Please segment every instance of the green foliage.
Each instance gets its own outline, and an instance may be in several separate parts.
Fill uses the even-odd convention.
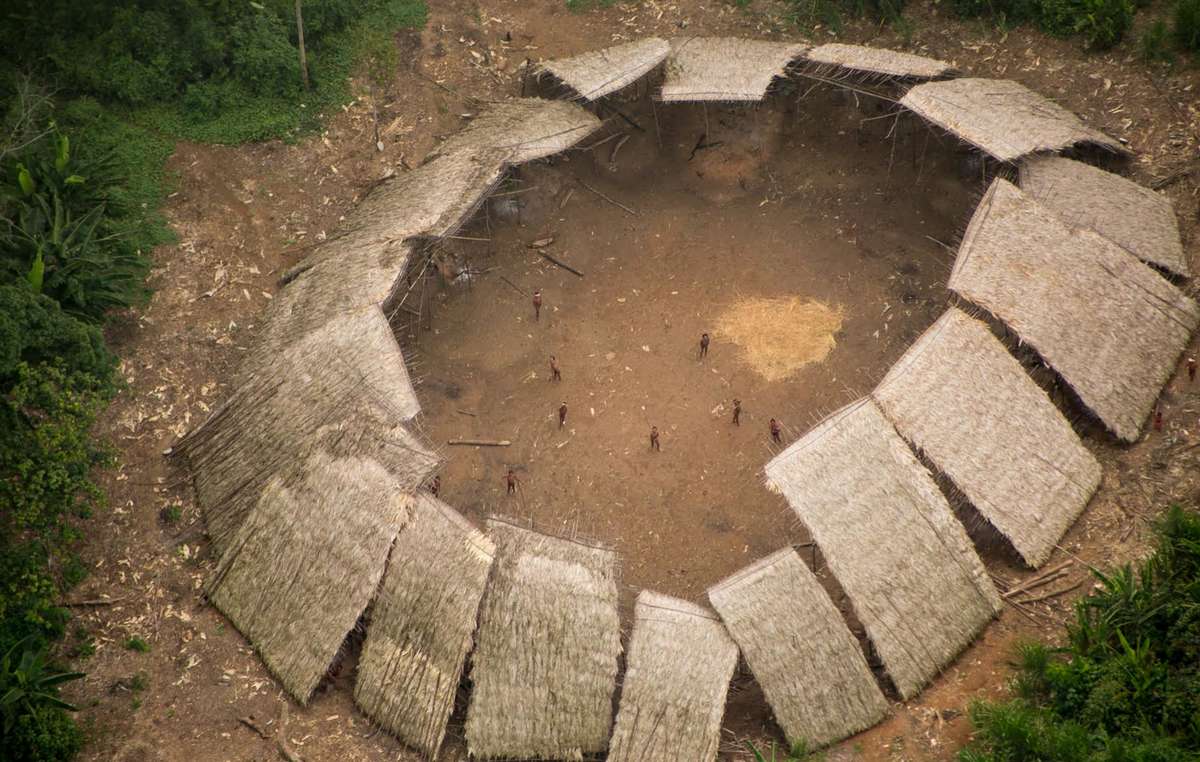
[[[0,660],[0,746],[6,750],[6,759],[23,760],[66,760],[73,756],[81,744],[80,733],[65,711],[75,711],[75,707],[62,700],[58,694],[58,685],[84,677],[82,673],[59,671],[48,664],[45,648],[36,644],[34,636],[29,636],[11,645]]]
[[[1075,620],[1068,628],[1068,646],[1059,654],[1039,644],[1025,644],[1018,649],[1018,674],[1013,683],[1018,697],[1003,703],[980,703],[972,706],[972,719],[979,732],[976,742],[960,755],[961,762],[1016,762],[1020,760],[1044,760],[1048,762],[1171,762],[1196,759],[1200,753],[1200,517],[1173,506],[1160,525],[1157,551],[1135,572],[1129,565],[1109,574],[1096,573],[1099,589],[1076,605]]]
[[[56,299],[66,311],[97,323],[110,311],[142,302],[147,294],[144,282],[150,263],[124,236],[118,222],[121,216],[118,208],[110,215],[111,189],[121,185],[113,172],[114,162],[109,156],[82,155],[72,149],[69,137],[56,129],[49,137],[10,157],[0,169],[9,181],[0,186],[0,282],[13,282],[24,279],[34,293],[44,293]]]
[[[838,33],[842,30],[844,17],[854,18],[867,17],[903,28],[907,27],[902,15],[906,0],[785,0],[787,14],[793,23],[808,28],[822,25]]]
[[[744,742],[754,758],[755,762],[819,762],[824,756],[809,750],[807,741],[802,740],[795,742],[784,753],[779,750],[773,741],[769,753],[769,757],[752,742],[748,740]]]
[[[127,650],[131,650],[140,653],[148,653],[151,649],[149,643],[139,636],[132,636],[124,641],[124,646]]]
[[[1178,0],[1174,10],[1172,32],[1176,43],[1181,49],[1196,54],[1200,54],[1200,0]]]
[[[952,5],[959,16],[964,18],[983,17],[992,18],[1001,26],[1006,28],[1028,23],[1034,24],[1050,35],[1065,37],[1077,35],[1083,37],[1087,45],[1094,50],[1108,49],[1119,43],[1130,28],[1136,8],[1132,0],[952,0]]]
[[[1142,60],[1148,63],[1159,62],[1170,62],[1173,58],[1169,46],[1170,36],[1166,22],[1159,18],[1145,30],[1139,40],[1139,54]]]
[[[172,525],[178,523],[182,517],[182,507],[178,504],[172,504],[161,509],[160,513],[160,517],[164,523]]]

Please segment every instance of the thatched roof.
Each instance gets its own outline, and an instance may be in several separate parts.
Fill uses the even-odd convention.
[[[1001,603],[984,567],[935,482],[870,398],[855,402],[830,416],[766,465],[769,485],[783,494],[819,546],[832,572],[843,588],[901,696],[911,698],[973,639],[998,611]]]
[[[1054,405],[986,326],[952,307],[911,346],[872,394],[898,431],[958,487],[984,517],[1010,541],[1026,562],[1035,567],[1046,561],[1061,537],[1081,512],[1100,483],[1101,467]]]
[[[1116,244],[1089,230],[1071,229],[1055,214],[1005,180],[997,179],[980,202],[964,237],[947,287],[1004,321],[1074,388],[1082,402],[1115,434],[1126,441],[1134,441],[1200,318],[1196,303]]]
[[[211,600],[250,641],[269,669],[296,700],[305,704],[334,660],[342,644],[378,587],[393,540],[408,517],[409,496],[402,492],[387,469],[368,457],[335,457],[321,450],[312,454],[291,477],[273,477],[264,488],[255,506],[233,535],[207,588]]]
[[[1119,245],[1141,260],[1182,276],[1189,276],[1189,270],[1172,204],[1166,197],[1127,179],[1083,163],[1055,156],[1032,156],[1023,161],[1020,168],[1020,186],[1023,191],[1057,214],[1070,226],[1092,230]]]
[[[320,449],[335,455],[372,457],[384,465],[400,485],[416,488],[437,465],[438,457],[423,446],[402,425],[419,411],[399,348],[385,319],[375,307],[369,307],[325,325],[274,354],[252,357],[232,394],[212,414],[209,419],[180,442],[174,450],[187,457],[210,537],[219,552],[226,547],[232,534],[258,500],[266,481],[289,472]]]
[[[920,84],[909,90],[900,101],[901,105],[1001,161],[1011,162],[1038,151],[1059,151],[1080,143],[1089,143],[1118,152],[1124,150],[1117,141],[1085,125],[1077,116],[1041,95],[1014,81],[976,78],[963,78]]]
[[[471,678],[473,685],[466,722],[466,737],[470,756],[481,758],[577,759],[584,754],[600,753],[607,747],[620,646],[616,558],[612,551],[546,535],[494,518],[487,521],[487,530],[497,549],[491,579],[481,607],[478,643],[472,662]]]
[[[562,59],[548,61],[541,64],[538,71],[549,73],[587,100],[594,100],[631,84],[659,65],[668,54],[670,47],[665,40],[651,37]]]
[[[568,149],[601,126],[600,120],[582,107],[567,101],[556,101],[533,98],[520,98],[490,105],[462,129],[439,146],[434,155],[452,154],[462,151],[499,150],[506,154],[508,163],[517,164],[545,157]]]
[[[611,762],[650,762],[684,760],[691,762],[711,762],[717,755],[728,686],[736,666],[738,650],[713,612],[691,603],[649,591],[641,591],[635,605],[634,622],[618,715],[607,760]]]
[[[745,656],[774,713],[776,719],[790,741],[822,745],[833,742],[876,724],[887,713],[887,702],[867,664],[861,648],[822,586],[791,547],[756,562],[708,590],[709,598]]]
[[[954,69],[951,64],[935,59],[892,50],[840,43],[828,43],[813,48],[804,55],[806,61],[818,65],[834,67],[871,76],[917,80],[935,79],[953,74]]]
[[[787,65],[807,50],[806,45],[730,38],[673,38],[665,67],[665,77],[660,98],[667,102],[700,101],[758,101],[763,99],[773,79],[784,74]]]
[[[373,606],[362,657],[358,665],[354,697],[363,711],[407,744],[434,758],[438,753],[453,706],[466,656],[472,646],[478,608],[492,562],[494,550],[493,543],[451,508],[424,492],[415,497],[410,520],[397,537],[379,594]]]

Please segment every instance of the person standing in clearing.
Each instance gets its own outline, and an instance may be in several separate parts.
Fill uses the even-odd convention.
[[[559,429],[564,427],[568,409],[567,403],[563,400],[558,410]]]
[[[559,382],[562,380],[560,370],[555,356],[551,355],[550,357],[551,379],[552,381]]]
[[[650,447],[652,451],[661,451],[659,439],[659,432],[656,426],[652,426],[650,433]]]
[[[441,482],[440,481],[440,476],[435,475],[429,485],[429,490],[434,497],[438,497],[440,489]]]
[[[740,426],[741,404],[740,399],[734,398],[733,401],[733,412],[732,423],[736,426]]]
[[[540,322],[540,312],[542,305],[542,295],[540,289],[534,291],[532,298],[532,303],[535,310],[535,322]]]
[[[701,336],[699,348],[699,359],[703,359],[707,356],[710,340],[709,334],[705,332]]]
[[[772,440],[777,443],[782,444],[781,433],[782,429],[780,424],[775,418],[771,418],[769,422],[769,428]]]
[[[515,494],[518,480],[513,469],[509,468],[506,475],[507,494],[511,495]]]

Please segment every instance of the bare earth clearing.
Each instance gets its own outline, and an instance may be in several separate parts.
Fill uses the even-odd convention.
[[[433,295],[433,331],[420,331],[415,356],[426,430],[434,442],[455,436],[510,437],[508,450],[456,449],[442,475],[442,495],[474,519],[494,510],[532,519],[542,529],[574,531],[615,544],[622,555],[625,604],[641,586],[694,598],[719,577],[786,543],[806,539],[761,481],[760,469],[770,455],[766,419],[781,418],[788,442],[822,414],[866,390],[942,308],[949,253],[926,236],[952,245],[982,187],[962,171],[964,153],[937,135],[914,167],[912,135],[885,138],[890,119],[864,123],[853,103],[818,89],[796,105],[795,94],[754,110],[714,109],[660,109],[662,152],[648,112],[631,113],[643,125],[610,162],[614,142],[521,171],[520,217],[492,204],[491,222],[462,232],[491,242],[456,242],[450,247],[486,272],[469,287],[448,287]],[[558,0],[450,2],[436,3],[425,31],[399,39],[405,64],[379,106],[386,150],[375,151],[371,104],[363,99],[331,119],[326,133],[294,146],[270,144],[232,149],[181,144],[173,161],[181,183],[167,210],[181,243],[157,251],[153,303],[114,334],[129,389],[110,409],[101,432],[119,450],[122,467],[105,477],[113,509],[92,521],[91,576],[72,595],[78,620],[97,638],[97,653],[79,665],[89,676],[70,691],[93,733],[83,758],[130,760],[276,760],[276,747],[239,718],[272,735],[280,717],[282,694],[247,644],[199,594],[212,563],[186,479],[159,455],[217,404],[279,276],[387,170],[406,171],[479,107],[466,94],[497,98],[519,93],[523,61],[567,55],[641,35],[728,34],[778,39],[795,37],[769,2],[741,12],[719,2],[634,3],[573,15]],[[1195,70],[1165,78],[1119,56],[1093,57],[1023,29],[1009,34],[935,17],[933,5],[912,8],[912,44],[865,25],[848,38],[943,57],[972,75],[1012,77],[1066,106],[1137,151],[1128,173],[1143,184],[1166,178],[1195,268],[1200,118]],[[1125,449],[1093,436],[1085,440],[1105,465],[1104,483],[1049,565],[1077,557],[1063,585],[1085,580],[1084,563],[1107,567],[1143,553],[1146,521],[1170,501],[1198,498],[1200,391],[1179,374],[1164,393],[1165,430]],[[1003,691],[1012,641],[1054,629],[1084,586],[1038,605],[1036,622],[1009,608],[940,680],[882,724],[834,749],[832,759],[949,759],[970,731],[963,712],[970,697]],[[352,657],[307,708],[290,706],[286,735],[305,760],[415,759],[356,711],[350,699]],[[782,377],[751,349],[764,311],[753,300],[795,298],[825,306],[827,329],[807,338],[829,354]],[[728,758],[743,758],[738,738],[776,738],[757,688],[740,672],[726,714]],[[526,244],[552,235],[551,252],[587,274],[581,279],[547,262]],[[560,210],[563,191],[580,180],[639,212],[634,217],[578,187]],[[499,275],[526,291],[542,287],[547,305],[535,325],[530,302]],[[519,497],[505,499],[502,472],[511,463],[523,478]],[[714,336],[709,358],[698,363],[695,344],[706,329]],[[988,556],[991,572],[1010,580],[1024,573]],[[743,426],[729,425],[731,398],[744,400]],[[133,634],[153,647],[146,655],[120,647]],[[184,521],[168,526],[159,511],[182,504]],[[557,354],[565,380],[549,382],[548,354]],[[662,453],[648,452],[649,426],[662,430]],[[701,132],[722,145],[690,154]],[[563,399],[571,408],[560,433],[554,411]],[[461,742],[451,741],[442,758],[464,759]]]

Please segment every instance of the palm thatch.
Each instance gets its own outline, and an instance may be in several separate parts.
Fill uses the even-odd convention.
[[[490,540],[447,505],[425,493],[418,494],[412,506],[410,522],[399,533],[373,609],[355,685],[355,699],[364,712],[409,745],[435,759],[442,742],[466,658],[473,642],[477,611],[493,559],[494,547]]]
[[[876,77],[916,80],[938,79],[955,73],[952,65],[940,60],[892,50],[840,43],[828,43],[813,48],[803,56],[809,63]]]
[[[322,243],[295,269],[299,274],[271,301],[250,356],[270,354],[328,321],[337,320],[370,304],[388,311],[392,301],[409,287],[403,276],[416,248],[411,238],[449,236],[472,215],[491,189],[500,182],[506,172],[508,151],[464,150],[438,156],[414,170],[383,183],[370,193],[349,217],[336,236]]]
[[[801,44],[772,42],[731,38],[713,38],[693,37],[672,40],[670,53],[665,63],[665,77],[660,98],[666,102],[707,101],[761,101],[773,79],[784,74],[786,66],[809,48]]]
[[[1083,143],[1093,144],[1116,152],[1124,151],[1119,142],[1100,132],[1086,126],[1077,116],[1041,95],[1014,81],[977,78],[965,78],[924,83],[914,87],[901,98],[900,104],[1002,162],[1013,162],[1029,154],[1042,151],[1059,151]]]
[[[1020,169],[1020,186],[1023,191],[1057,214],[1071,227],[1089,229],[1109,239],[1143,261],[1185,277],[1190,274],[1173,208],[1169,199],[1132,181],[1090,165],[1056,156],[1034,156],[1022,161]]]
[[[572,89],[584,99],[591,101],[626,87],[644,76],[662,62],[670,51],[670,46],[665,40],[651,37],[562,59],[543,62],[537,71],[548,73]]]
[[[600,119],[572,102],[546,100],[535,98],[520,98],[491,105],[462,129],[439,146],[434,155],[497,150],[505,153],[509,164],[518,164],[542,158],[568,149],[600,127]]]
[[[691,603],[649,591],[642,591],[637,598],[634,615],[635,619],[618,714],[607,761],[612,762],[667,762],[671,761],[710,762],[716,759],[728,687],[737,663],[738,649],[712,611]]]
[[[901,696],[911,698],[973,639],[999,609],[1000,601],[984,567],[934,481],[872,400],[865,398],[837,411],[766,465],[769,485],[782,493],[819,546],[829,566],[849,598]]]
[[[266,484],[254,508],[235,532],[207,588],[210,599],[253,644],[270,671],[296,700],[306,704],[378,587],[392,542],[408,517],[409,499],[386,468],[368,457],[339,457],[317,450],[289,477],[276,476]]]
[[[1082,511],[1101,481],[1101,467],[1054,405],[986,326],[955,308],[950,308],[911,346],[872,394],[898,431],[956,485],[986,519],[1009,540],[1025,561],[1035,567],[1045,562],[1061,537]]]
[[[1055,214],[1005,180],[996,179],[979,204],[964,237],[947,287],[996,316],[1032,347],[1074,389],[1083,403],[1119,438],[1134,441],[1200,318],[1196,303],[1116,244],[1089,230],[1071,229]]]
[[[754,563],[709,589],[708,596],[744,655],[788,740],[824,746],[874,725],[887,713],[887,703],[867,664],[861,648],[822,586],[790,546]]]
[[[382,463],[402,487],[416,488],[437,465],[438,459],[401,425],[419,410],[400,351],[387,323],[377,308],[371,307],[328,323],[273,355],[253,358],[231,396],[201,425],[176,445],[175,451],[187,458],[210,536],[219,553],[229,544],[232,535],[256,503],[265,484],[274,477],[289,473],[314,451],[325,450],[337,457],[352,456],[370,457]]]
[[[471,675],[473,686],[466,723],[466,737],[470,756],[481,758],[579,759],[582,755],[602,752],[607,747],[620,644],[615,555],[612,551],[538,533],[495,518],[487,520],[487,532],[496,545],[496,558],[481,609],[478,639]]]

